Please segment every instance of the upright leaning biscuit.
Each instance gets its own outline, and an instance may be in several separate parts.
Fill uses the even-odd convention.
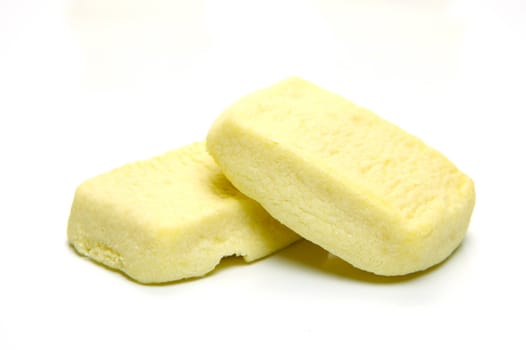
[[[462,241],[469,223],[475,200],[473,181],[461,172],[444,156],[394,125],[339,96],[298,78],[293,78],[247,96],[235,103],[222,114],[211,128],[207,140],[207,148],[227,177],[240,191],[259,202],[271,215],[304,237],[359,268],[381,275],[401,275],[425,269],[444,260]]]
[[[123,271],[134,279],[144,283],[157,283],[204,275],[215,267],[224,256],[236,255],[243,256],[246,261],[252,261],[263,257],[297,240],[298,236],[269,216],[259,205],[236,190],[223,175],[205,149],[204,143],[196,143],[155,158],[130,164],[88,180],[79,186],[76,192],[68,224],[68,240],[78,252],[110,267]]]

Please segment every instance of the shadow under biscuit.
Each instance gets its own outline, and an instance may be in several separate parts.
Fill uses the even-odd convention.
[[[438,269],[447,261],[454,257],[462,249],[463,243],[444,261],[425,270],[401,276],[380,276],[354,267],[350,264],[309,241],[304,240],[296,243],[276,255],[276,259],[281,259],[283,262],[308,269],[314,270],[320,273],[367,283],[382,284],[402,283],[417,279],[421,277],[429,274]]]

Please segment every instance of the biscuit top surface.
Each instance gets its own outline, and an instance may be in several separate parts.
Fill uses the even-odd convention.
[[[292,78],[242,98],[223,113],[222,121],[233,122],[240,127],[268,139],[275,146],[290,150],[307,163],[314,164],[348,186],[352,191],[368,198],[379,208],[384,208],[413,230],[423,234],[430,222],[442,219],[436,215],[455,211],[457,205],[463,205],[466,197],[474,194],[472,181],[455,167],[447,158],[418,139],[392,124],[341,97],[300,78]]]
[[[236,205],[237,199],[244,196],[237,191],[224,176],[213,160],[207,153],[203,142],[199,142],[148,160],[134,162],[88,180],[79,186],[78,191],[92,199],[96,203],[103,205],[110,206],[115,212],[134,217],[139,223],[153,225],[157,227],[170,226],[197,219],[205,215],[211,214],[228,205]]]

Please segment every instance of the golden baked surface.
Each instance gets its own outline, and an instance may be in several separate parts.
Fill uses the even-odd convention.
[[[79,253],[110,267],[123,271],[132,278],[144,283],[157,283],[204,275],[213,269],[223,257],[233,255],[243,256],[246,261],[251,261],[272,253],[298,239],[296,235],[272,218],[255,202],[237,191],[223,175],[201,142],[190,145],[154,158],[129,164],[86,181],[79,186],[76,192],[68,224],[68,241]]]
[[[401,275],[425,269],[445,259],[461,242],[466,232],[475,201],[474,183],[444,156],[405,131],[341,97],[299,78],[292,78],[244,97],[227,109],[212,126],[207,139],[207,148],[227,177],[239,190],[257,201],[274,217],[301,235],[359,268],[383,275]]]

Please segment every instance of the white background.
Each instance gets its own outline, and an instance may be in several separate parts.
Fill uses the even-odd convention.
[[[82,0],[60,1],[0,0],[0,325],[0,349],[76,348],[81,349],[130,348],[256,348],[397,348],[410,349],[477,348],[525,349],[526,304],[525,271],[525,189],[526,47],[526,7],[524,1],[371,0],[367,1],[268,1]],[[208,127],[221,110],[241,95],[291,75],[299,75],[371,109],[438,148],[476,181],[477,203],[466,241],[447,262],[428,272],[407,278],[381,279],[356,270],[306,241],[259,262],[248,265],[230,258],[206,278],[160,286],[142,286],[76,255],[66,243],[66,224],[75,187],[85,179],[125,163],[156,155],[205,137]]]

